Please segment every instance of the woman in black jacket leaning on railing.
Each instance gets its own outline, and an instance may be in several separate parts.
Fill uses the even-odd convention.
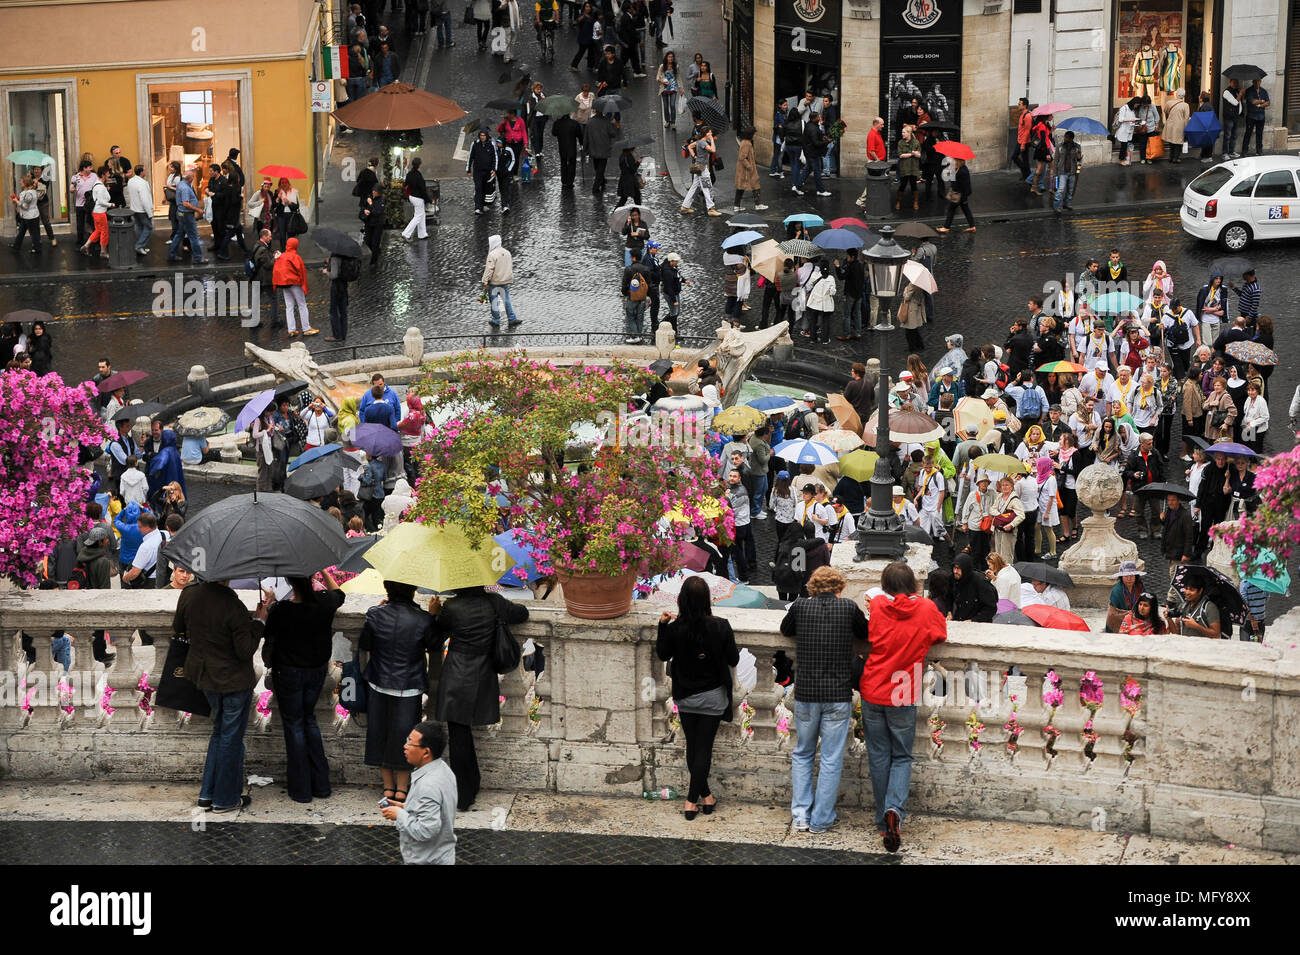
[[[739,655],[732,629],[728,620],[712,616],[709,588],[700,577],[690,577],[683,583],[678,599],[678,614],[664,610],[659,623],[656,652],[660,660],[671,661],[672,694],[678,710],[685,738],[687,764],[690,776],[684,814],[687,819],[694,819],[700,809],[707,815],[713,813],[717,800],[711,793],[708,782],[714,739],[721,720],[731,722],[733,709],[731,668],[739,663]]]

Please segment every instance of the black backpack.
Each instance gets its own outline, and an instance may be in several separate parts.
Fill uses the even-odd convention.
[[[92,589],[88,570],[88,565],[84,562],[78,561],[75,565],[64,587],[68,590]]]
[[[785,440],[794,440],[804,437],[804,425],[803,416],[806,409],[800,408],[794,412],[787,418],[784,435]]]
[[[1191,341],[1191,334],[1189,325],[1182,317],[1184,313],[1180,313],[1174,317],[1174,321],[1166,333],[1167,342],[1171,347],[1181,350],[1189,346]]]
[[[351,282],[356,281],[360,278],[361,272],[361,264],[359,258],[348,256],[340,256],[339,275],[339,280],[346,282]]]

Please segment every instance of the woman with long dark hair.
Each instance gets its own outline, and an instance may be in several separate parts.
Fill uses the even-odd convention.
[[[315,711],[330,660],[334,617],[345,596],[329,570],[323,570],[326,591],[316,592],[309,577],[287,577],[293,592],[289,599],[277,602],[270,608],[264,633],[262,661],[271,671],[271,685],[279,705],[287,755],[287,792],[294,802],[309,803],[313,798],[328,798],[331,794],[328,764]]]
[[[33,323],[31,333],[28,337],[27,346],[27,352],[31,360],[31,371],[38,375],[44,375],[49,373],[52,367],[52,341],[49,335],[44,322],[38,320]]]
[[[739,654],[732,629],[727,620],[712,616],[709,588],[700,577],[690,577],[682,584],[678,599],[678,614],[664,610],[659,621],[656,653],[662,661],[671,661],[672,692],[685,736],[687,765],[690,775],[684,813],[686,820],[694,819],[699,811],[711,814],[718,803],[708,784],[714,741],[720,722],[732,720],[732,668],[739,663]]]
[[[1142,592],[1138,598],[1134,608],[1125,614],[1119,630],[1120,634],[1131,634],[1144,635],[1161,634],[1166,632],[1166,626],[1160,615],[1158,602],[1151,592]]]

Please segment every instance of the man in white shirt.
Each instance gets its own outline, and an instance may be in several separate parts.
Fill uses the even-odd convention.
[[[130,568],[123,573],[122,580],[123,586],[127,588],[145,588],[154,586],[153,575],[163,537],[157,526],[157,519],[151,512],[141,511],[137,523],[142,539]]]
[[[412,768],[410,788],[404,803],[399,806],[386,800],[380,811],[385,818],[396,823],[403,860],[408,864],[431,864],[454,865],[456,840],[454,822],[458,791],[455,775],[446,761],[439,758],[445,749],[446,741],[441,725],[426,720],[414,727],[408,735],[404,748],[404,756]]]
[[[152,192],[149,183],[143,176],[144,170],[143,165],[136,165],[133,170],[126,173],[125,189],[128,208],[132,213],[134,219],[136,234],[135,251],[137,255],[146,255],[149,251],[147,244],[153,232],[152,220],[154,205]]]
[[[1102,417],[1108,417],[1112,414],[1111,404],[1120,401],[1121,396],[1114,378],[1104,366],[1098,365],[1092,372],[1083,376],[1080,381],[1079,388],[1082,395],[1100,403],[1099,411]]]

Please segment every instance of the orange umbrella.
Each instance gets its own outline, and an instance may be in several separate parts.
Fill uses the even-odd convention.
[[[283,165],[270,165],[258,170],[258,174],[277,179],[281,178],[302,180],[307,178],[307,174],[295,167]]]
[[[1075,614],[1064,609],[1043,604],[1032,604],[1021,608],[1023,613],[1033,619],[1038,626],[1044,628],[1089,632],[1090,628],[1082,618]]]
[[[862,431],[862,423],[856,411],[843,395],[838,393],[827,394],[827,407],[835,417],[840,427],[860,435]]]
[[[453,101],[398,81],[382,87],[354,103],[350,103],[334,111],[334,116],[338,121],[352,128],[383,131],[419,129],[453,122],[467,115],[466,111]]]

